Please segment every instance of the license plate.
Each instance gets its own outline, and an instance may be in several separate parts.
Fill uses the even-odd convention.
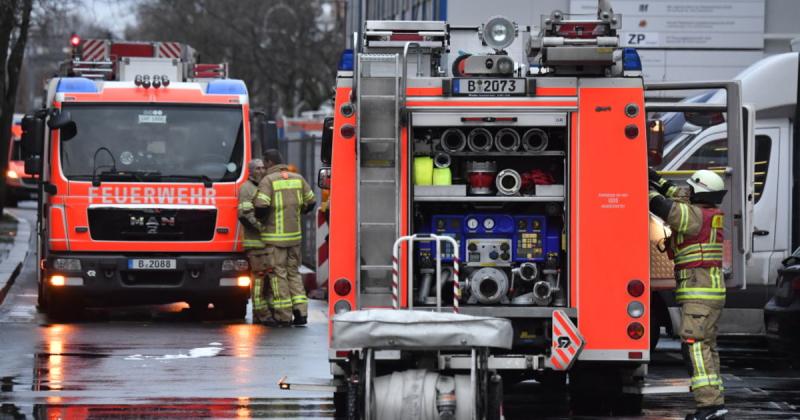
[[[172,270],[177,269],[177,264],[175,259],[128,259],[128,269],[137,270]]]
[[[453,87],[453,94],[467,96],[501,96],[526,95],[526,79],[521,78],[509,79],[489,79],[463,78],[461,79],[455,79]]]

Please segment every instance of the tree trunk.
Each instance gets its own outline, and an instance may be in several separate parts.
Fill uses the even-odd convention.
[[[0,77],[0,119],[0,214],[4,212],[6,188],[6,173],[8,165],[9,147],[14,110],[19,79],[29,27],[33,0],[1,0],[0,8],[4,15],[0,23],[0,46],[2,53],[0,57]],[[16,39],[12,39],[16,32]]]

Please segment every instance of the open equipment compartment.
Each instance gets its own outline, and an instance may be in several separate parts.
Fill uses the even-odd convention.
[[[567,112],[449,112],[427,111],[411,113],[409,147],[410,201],[409,224],[412,233],[452,236],[459,244],[462,313],[485,314],[485,309],[503,307],[503,313],[511,318],[530,318],[540,311],[549,313],[554,307],[568,307],[569,292],[567,243],[568,209],[565,186],[568,186],[569,121]],[[431,307],[436,305],[435,276],[436,242],[418,242],[415,246],[413,305],[417,307]],[[454,257],[451,245],[442,242],[442,302],[450,302],[453,296],[452,274]],[[546,331],[540,324],[531,335],[537,343],[546,346]]]

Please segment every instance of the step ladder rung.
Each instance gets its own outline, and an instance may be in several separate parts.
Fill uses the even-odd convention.
[[[389,265],[361,265],[361,269],[367,271],[382,271],[391,270],[393,266]]]
[[[365,137],[360,139],[360,142],[365,143],[395,143],[397,139],[390,137]]]

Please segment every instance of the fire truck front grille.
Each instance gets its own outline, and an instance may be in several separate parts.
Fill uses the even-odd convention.
[[[210,241],[214,235],[217,211],[213,209],[131,209],[109,208],[93,208],[88,210],[89,227],[92,239],[97,240],[144,241]]]
[[[122,271],[122,282],[128,286],[177,286],[181,284],[183,276],[183,271],[171,271]]]

